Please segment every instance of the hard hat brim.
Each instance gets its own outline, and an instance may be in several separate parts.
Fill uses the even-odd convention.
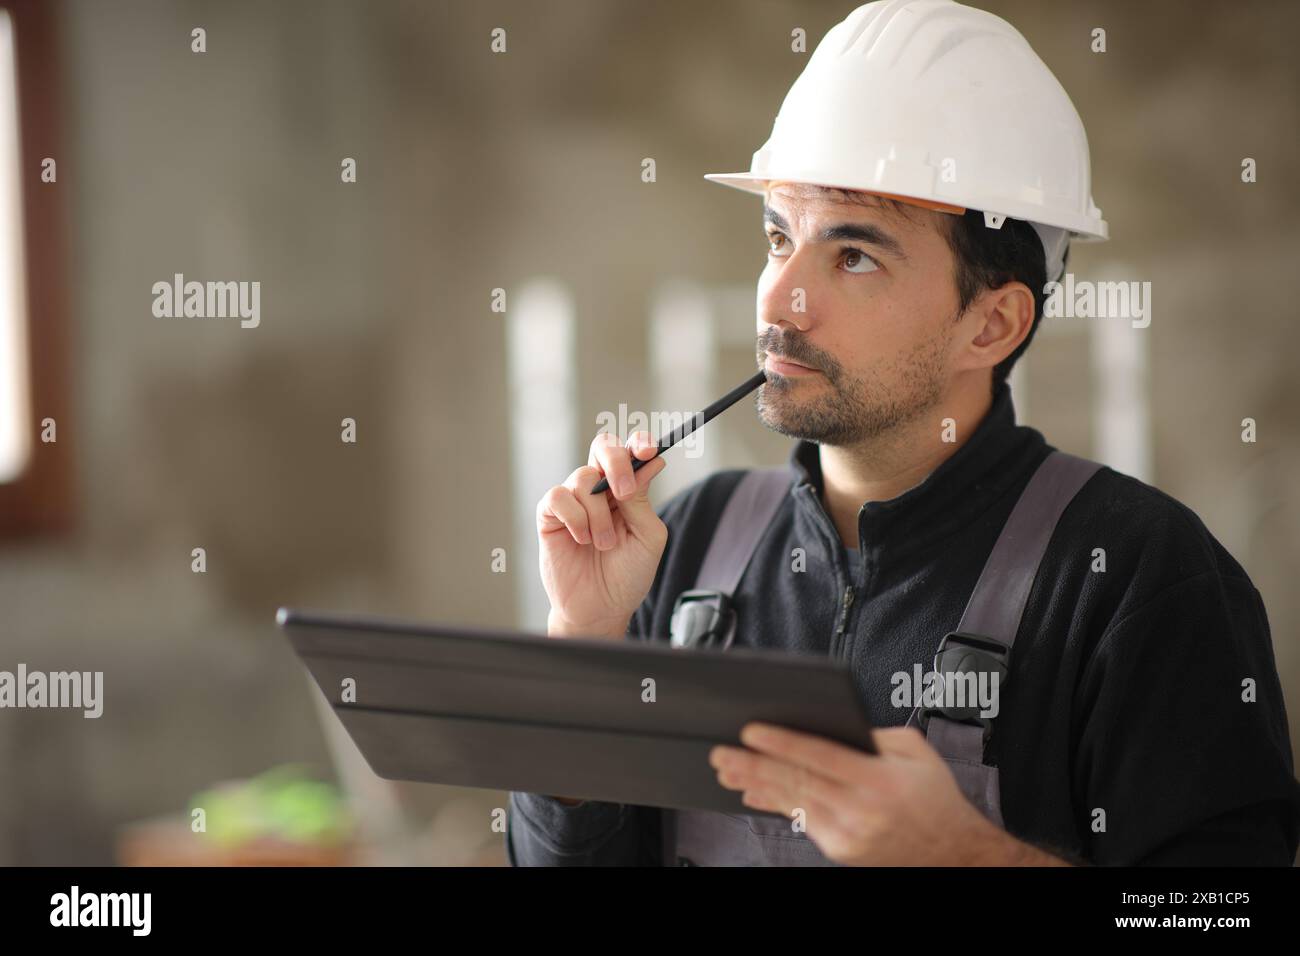
[[[869,193],[884,196],[924,207],[946,212],[964,211],[972,207],[953,204],[927,197],[913,196],[864,188],[860,185],[832,182],[814,181],[798,178],[764,175],[746,171],[740,172],[706,174],[702,177],[707,180],[757,195],[765,195],[768,183],[777,181],[806,182],[810,184]],[[1048,222],[1020,212],[1009,212],[999,209],[979,210],[987,212],[1002,213],[1011,217],[1067,229],[1073,241],[1105,241],[1108,237],[1108,225],[1105,220],[1092,220],[1087,231],[1081,231],[1077,224],[1072,226],[1059,222]]]
[[[846,189],[892,199],[903,203],[937,211],[958,215],[964,214],[966,207],[940,201],[900,194],[847,186],[840,187],[830,183],[808,183],[806,184]],[[705,179],[761,195],[765,194],[769,183],[776,182],[807,182],[803,180],[774,179],[747,173],[732,173],[730,174],[705,174]]]

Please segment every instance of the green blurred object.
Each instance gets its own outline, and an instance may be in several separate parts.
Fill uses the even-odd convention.
[[[199,834],[227,849],[261,838],[273,838],[295,843],[335,845],[348,839],[352,831],[352,820],[341,794],[334,785],[314,778],[305,766],[292,764],[274,768],[249,780],[217,786],[197,793],[189,803],[189,815],[192,824],[195,809],[204,810],[206,830]]]

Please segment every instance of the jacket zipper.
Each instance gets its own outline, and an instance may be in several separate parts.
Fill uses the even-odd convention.
[[[853,585],[848,585],[845,590],[839,621],[832,644],[830,657],[834,659],[840,655],[840,651],[843,645],[843,640],[849,612],[854,600],[855,592]]]

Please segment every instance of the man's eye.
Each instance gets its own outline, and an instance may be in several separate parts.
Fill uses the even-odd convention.
[[[856,249],[847,248],[843,250],[843,260],[846,271],[857,274],[864,274],[874,271],[878,268],[877,264],[864,253]]]
[[[767,237],[769,244],[769,254],[775,256],[784,257],[789,254],[787,250],[789,243],[785,236],[779,233],[770,233]]]

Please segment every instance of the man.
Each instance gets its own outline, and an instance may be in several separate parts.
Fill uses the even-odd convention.
[[[957,763],[908,722],[917,700],[897,691],[957,625],[1008,517],[1053,449],[1037,431],[1016,425],[1006,378],[1042,316],[1045,283],[1060,276],[1070,239],[1104,239],[1107,227],[1090,197],[1086,137],[1067,96],[1018,33],[998,18],[943,0],[861,6],[827,35],[791,91],[750,172],[710,177],[764,195],[768,261],[758,284],[757,359],[768,375],[756,402],[763,423],[793,439],[791,486],[757,545],[734,597],[739,617],[735,645],[833,657],[848,663],[875,731],[876,755],[785,728],[749,724],[738,747],[716,747],[709,756],[721,785],[741,792],[746,806],[792,817],[694,814],[692,850],[673,836],[680,813],[536,794],[512,794],[508,846],[511,862],[524,865],[819,862],[868,865],[1291,864],[1300,840],[1300,797],[1264,607],[1246,574],[1187,507],[1134,479],[1101,467],[1086,480],[1054,524],[1025,605],[981,760],[998,771],[993,812],[957,782]],[[597,436],[587,462],[537,506],[542,578],[551,603],[549,634],[664,640],[678,595],[693,587],[724,507],[745,472],[719,472],[685,490],[656,514],[646,494],[663,461],[631,469],[631,456],[653,458],[651,436],[638,433],[622,448],[612,436]],[[604,475],[612,491],[589,494]]]

